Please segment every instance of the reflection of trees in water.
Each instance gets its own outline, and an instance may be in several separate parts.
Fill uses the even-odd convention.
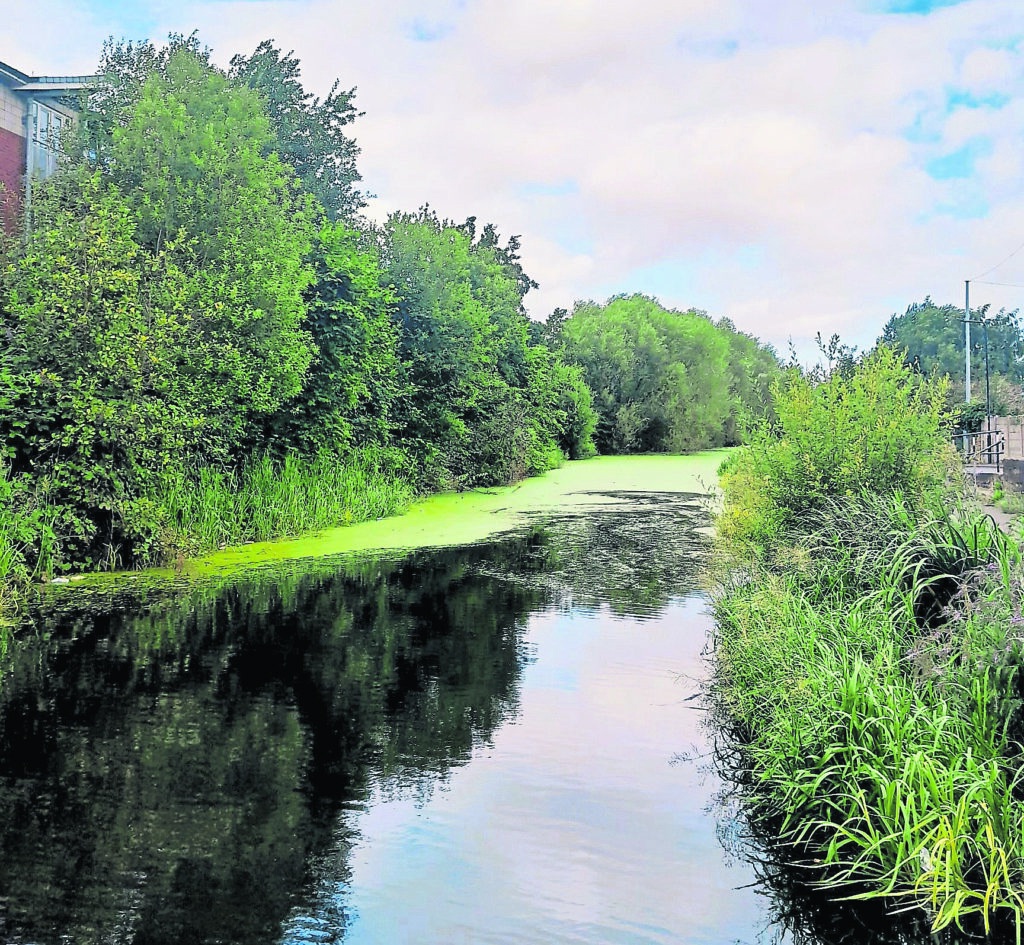
[[[661,613],[671,598],[692,593],[699,585],[697,576],[710,541],[701,531],[709,522],[705,496],[699,494],[608,492],[602,494],[617,504],[577,508],[570,514],[555,516],[530,530],[530,550],[521,561],[519,573],[503,572],[501,562],[488,563],[485,572],[550,589],[556,602],[586,608],[607,604],[612,613],[634,617]]]
[[[556,517],[517,536],[478,546],[395,557],[296,563],[220,583],[123,600],[115,607],[78,589],[79,610],[38,614],[35,633],[20,637],[4,659],[0,704],[0,941],[108,943],[268,942],[275,939],[288,915],[297,934],[306,919],[332,931],[344,928],[344,905],[329,892],[344,880],[351,837],[340,811],[375,794],[425,796],[517,710],[526,616],[550,606],[594,607],[606,602],[613,613],[651,613],[695,587],[705,515],[695,497],[622,497],[631,503]],[[712,767],[737,787],[723,797],[719,820],[724,847],[753,866],[771,906],[773,923],[761,941],[817,945],[921,945],[932,940],[921,923],[885,916],[883,904],[839,904],[805,886],[806,874],[766,854],[777,834],[777,824],[747,821],[741,758],[718,759]]]
[[[314,567],[314,573],[259,573],[229,586],[193,589],[185,600],[135,601],[138,614],[107,613],[100,607],[38,618],[36,635],[18,640],[6,662],[0,698],[0,905],[6,908],[0,938],[86,942],[265,942],[273,938],[308,877],[309,858],[327,846],[340,806],[364,797],[369,771],[378,779],[416,774],[418,789],[425,790],[517,709],[517,685],[523,650],[519,642],[527,614],[545,604],[547,591],[477,574],[475,566],[484,556],[513,572],[528,543],[508,540],[495,546],[416,554],[402,560],[370,560]]]

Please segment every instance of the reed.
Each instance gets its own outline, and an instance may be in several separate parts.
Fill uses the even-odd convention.
[[[1024,597],[1020,548],[985,519],[945,520],[912,509],[901,497],[871,497],[830,503],[787,550],[746,568],[745,579],[721,583],[716,598],[715,693],[724,717],[742,743],[757,810],[778,820],[780,839],[819,883],[849,898],[885,898],[895,905],[926,910],[935,930],[976,921],[987,931],[997,917],[1008,917],[1020,942],[1024,915],[1024,778],[1020,742],[1024,736],[1019,671],[1024,659],[1019,628]]]
[[[165,560],[205,553],[227,545],[284,538],[308,532],[398,514],[412,501],[413,488],[389,453],[368,451],[341,459],[327,453],[308,459],[291,454],[279,463],[264,455],[235,471],[201,465],[166,476],[157,485],[151,497],[160,510],[162,524],[158,555]]]
[[[49,504],[43,490],[28,480],[15,481],[7,468],[0,464],[0,623],[11,616],[19,597],[19,591],[34,578],[48,579],[54,572],[59,555],[55,521],[59,512]]]

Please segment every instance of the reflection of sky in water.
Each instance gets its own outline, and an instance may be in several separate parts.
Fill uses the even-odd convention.
[[[482,747],[424,802],[409,796],[376,796],[347,823],[356,840],[347,857],[348,883],[325,884],[316,898],[328,911],[343,910],[347,916],[346,945],[425,943],[707,943],[755,942],[766,922],[763,899],[743,885],[754,881],[746,866],[729,864],[716,834],[716,815],[705,813],[720,784],[693,764],[671,764],[675,754],[705,744],[700,711],[689,701],[704,670],[700,656],[709,622],[703,600],[674,601],[660,618],[634,622],[607,614],[547,613],[531,617],[527,639],[537,659],[523,668],[520,717],[496,731],[492,745]],[[314,940],[315,908],[305,919],[294,916],[286,941]],[[337,940],[324,930],[319,940]]]

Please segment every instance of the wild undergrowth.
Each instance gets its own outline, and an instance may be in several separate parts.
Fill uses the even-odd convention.
[[[744,489],[726,490],[725,537],[718,537],[722,567],[715,596],[714,693],[724,726],[738,746],[755,818],[773,824],[788,858],[806,868],[809,879],[845,898],[884,898],[891,908],[924,909],[934,928],[1011,926],[1019,943],[1024,922],[1024,693],[1020,671],[1024,656],[1024,575],[1019,544],[956,498],[955,480],[936,475],[945,460],[940,425],[922,393],[894,399],[913,414],[918,434],[901,445],[903,472],[890,476],[869,460],[893,429],[881,398],[873,405],[857,392],[889,385],[833,379],[826,396],[804,387],[797,402],[781,397],[782,420],[801,427],[799,436],[763,440],[755,471],[742,454],[731,466]],[[822,475],[788,504],[776,466],[789,478],[830,450],[830,439],[845,430],[858,441],[832,450],[850,467],[868,470],[879,484],[847,477],[838,490]],[[860,368],[885,371],[898,388],[900,368],[892,363]],[[741,506],[751,491],[757,502]]]
[[[340,458],[325,452],[311,459],[292,454],[277,462],[266,455],[233,469],[200,464],[169,470],[151,482],[147,494],[133,500],[132,509],[145,511],[144,529],[136,522],[136,533],[145,537],[130,549],[112,541],[104,546],[101,561],[81,561],[61,539],[63,517],[72,515],[27,476],[16,482],[0,468],[0,623],[13,612],[22,590],[32,582],[45,581],[64,572],[86,568],[111,569],[170,564],[232,544],[289,537],[316,530],[397,514],[411,502],[414,490],[401,455],[389,450],[370,450]]]
[[[1024,777],[1018,745],[1022,734],[1019,668],[1021,663],[1019,549],[979,521],[965,526],[931,521],[908,540],[895,533],[872,542],[841,541],[834,520],[787,561],[748,572],[748,579],[724,588],[716,600],[716,691],[727,718],[742,741],[763,814],[780,818],[782,841],[794,846],[794,856],[814,869],[814,878],[845,895],[888,897],[927,909],[937,929],[977,914],[985,924],[998,911],[1009,910],[1019,924],[1024,907]],[[852,519],[865,511],[857,502],[848,504]]]
[[[303,533],[393,515],[403,510],[414,496],[411,484],[388,454],[382,451],[354,455],[342,460],[325,453],[308,460],[291,455],[279,464],[264,456],[235,471],[201,466],[162,478],[152,498],[161,511],[160,557],[164,560],[204,553],[226,545],[296,536]]]
[[[11,621],[22,589],[32,580],[49,573],[55,551],[54,515],[27,480],[15,481],[6,467],[0,464],[0,631]],[[0,634],[0,651],[7,639]]]

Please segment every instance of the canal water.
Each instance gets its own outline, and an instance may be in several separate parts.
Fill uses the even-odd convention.
[[[0,661],[0,941],[25,945],[197,943],[395,945],[582,943],[922,943],[930,940],[917,926],[880,921],[809,895],[764,851],[722,769],[702,692],[710,617],[698,576],[707,551],[703,498],[695,494],[607,492],[483,542],[455,547],[310,560],[165,586],[131,584],[114,594],[79,587],[45,600]]]

